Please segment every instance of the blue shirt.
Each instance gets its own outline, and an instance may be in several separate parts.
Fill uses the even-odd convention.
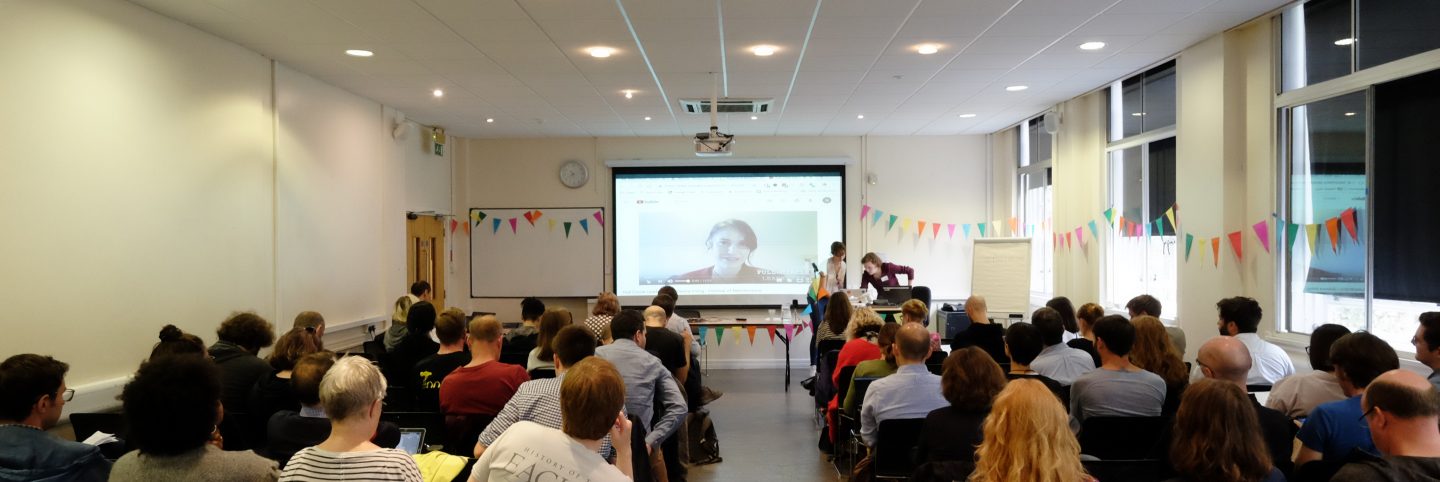
[[[98,447],[60,439],[34,427],[11,425],[0,427],[0,481],[103,481],[108,480],[112,463],[103,457]]]
[[[1066,386],[1073,384],[1078,378],[1096,369],[1095,361],[1087,352],[1069,346],[1063,343],[1045,347],[1029,366],[1031,370],[1050,378]]]
[[[1318,405],[1311,413],[1299,431],[1297,436],[1305,447],[1321,452],[1324,460],[1343,460],[1353,449],[1358,448],[1372,455],[1380,454],[1373,443],[1367,423],[1361,419],[1364,412],[1361,405],[1361,394],[1346,399]]]
[[[894,374],[877,380],[871,384],[864,397],[861,410],[861,436],[867,445],[874,446],[880,421],[894,419],[924,419],[932,410],[950,405],[941,392],[941,377],[930,373],[923,364],[901,365]]]
[[[661,363],[659,359],[636,344],[633,340],[621,338],[608,345],[596,347],[596,355],[612,363],[625,381],[626,387],[626,414],[638,416],[642,424],[650,425],[657,401],[662,405],[664,415],[651,426],[647,427],[646,443],[654,447],[678,429],[686,414],[686,407],[683,397],[673,376]]]

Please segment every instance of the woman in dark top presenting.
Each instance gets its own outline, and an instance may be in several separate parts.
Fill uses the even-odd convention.
[[[865,289],[872,285],[878,288],[902,286],[897,275],[903,274],[906,276],[905,286],[913,285],[915,275],[913,268],[888,262],[882,262],[879,256],[871,252],[864,255],[861,260],[863,269],[860,288]]]

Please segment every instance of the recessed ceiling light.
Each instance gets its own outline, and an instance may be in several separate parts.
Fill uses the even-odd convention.
[[[607,58],[616,52],[616,49],[609,47],[598,46],[585,49],[586,52],[593,57],[598,58]]]
[[[1106,46],[1106,42],[1094,41],[1086,42],[1079,45],[1079,48],[1083,50],[1098,50],[1102,49]]]
[[[626,99],[632,99],[635,91],[633,90],[625,90],[621,92],[623,93],[623,94]]]
[[[859,114],[858,116],[857,114],[857,119],[864,119],[865,116],[863,114]]]
[[[976,117],[976,114],[971,113],[967,113],[965,114],[961,114],[957,117],[964,118],[972,118]]]
[[[1135,112],[1130,115],[1137,117],[1141,117],[1145,115],[1145,113],[1143,112]]]
[[[1344,116],[1354,116],[1357,114],[1354,112],[1348,112],[1344,113]]]
[[[914,47],[919,54],[926,55],[935,54],[940,50],[940,46],[936,44],[921,44]]]
[[[444,93],[442,89],[435,89],[431,92],[433,96],[439,98],[439,97],[443,97]]]
[[[350,49],[345,51],[346,54],[351,56],[358,57],[370,57],[374,55],[373,51],[368,50],[358,49]]]
[[[755,116],[753,115],[749,118],[752,120],[758,120],[758,116]]]
[[[751,48],[752,53],[757,56],[770,56],[778,51],[778,47],[773,46],[769,45],[759,45]]]
[[[487,118],[485,122],[488,123],[493,123],[494,121],[494,119],[492,118]]]
[[[1024,85],[1013,85],[1005,87],[1005,91],[1014,92],[1022,91],[1028,89],[1028,86]]]
[[[644,120],[648,121],[652,120],[652,117],[650,116],[646,116],[645,115]]]
[[[1338,40],[1334,41],[1334,45],[1341,46],[1347,46],[1351,45],[1355,43],[1357,39],[1353,38],[1343,38]]]

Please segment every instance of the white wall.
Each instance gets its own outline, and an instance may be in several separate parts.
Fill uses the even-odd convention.
[[[72,411],[112,406],[117,388],[148,354],[162,325],[172,323],[213,343],[215,326],[234,310],[254,310],[285,330],[298,310],[320,310],[335,329],[326,334],[330,346],[345,345],[360,332],[343,326],[388,316],[388,304],[404,287],[404,211],[424,207],[406,191],[445,192],[443,205],[448,207],[449,171],[427,174],[424,182],[408,183],[407,164],[419,146],[392,142],[387,125],[394,111],[274,63],[248,50],[126,2],[0,2],[0,71],[5,72],[0,102],[0,219],[9,227],[0,240],[0,303],[8,308],[0,357],[27,352],[51,355],[72,365],[66,382],[78,392]]]

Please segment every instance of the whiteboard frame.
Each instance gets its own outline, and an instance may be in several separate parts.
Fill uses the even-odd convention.
[[[601,272],[597,274],[599,289],[593,291],[599,293],[605,291],[605,275],[604,271],[605,255],[608,244],[604,231],[610,222],[610,215],[605,207],[585,206],[567,206],[535,207],[475,207],[467,208],[464,222],[471,223],[472,229],[479,229],[481,226],[474,226],[469,214],[474,211],[513,210],[599,210],[606,219],[605,225],[601,226],[600,241]],[[474,267],[475,253],[475,238],[473,234],[467,240],[469,251],[469,257],[467,261],[469,265],[469,299],[509,299],[518,298],[515,296],[477,296],[475,292],[475,271]],[[537,292],[526,296],[558,298],[586,298],[594,296],[593,294],[578,295],[541,293]]]
[[[981,244],[1025,244],[1027,251],[1027,259],[1024,272],[1025,286],[1023,296],[1025,308],[1020,311],[1002,310],[995,309],[993,304],[986,302],[990,310],[986,313],[993,316],[990,318],[995,318],[994,314],[1020,314],[1028,317],[1030,302],[1030,286],[1032,271],[1033,256],[1028,256],[1033,249],[1033,238],[1027,237],[1012,237],[1010,238],[978,238],[974,240],[971,256],[971,278],[970,282],[972,297],[976,291],[976,256],[977,246]]]

